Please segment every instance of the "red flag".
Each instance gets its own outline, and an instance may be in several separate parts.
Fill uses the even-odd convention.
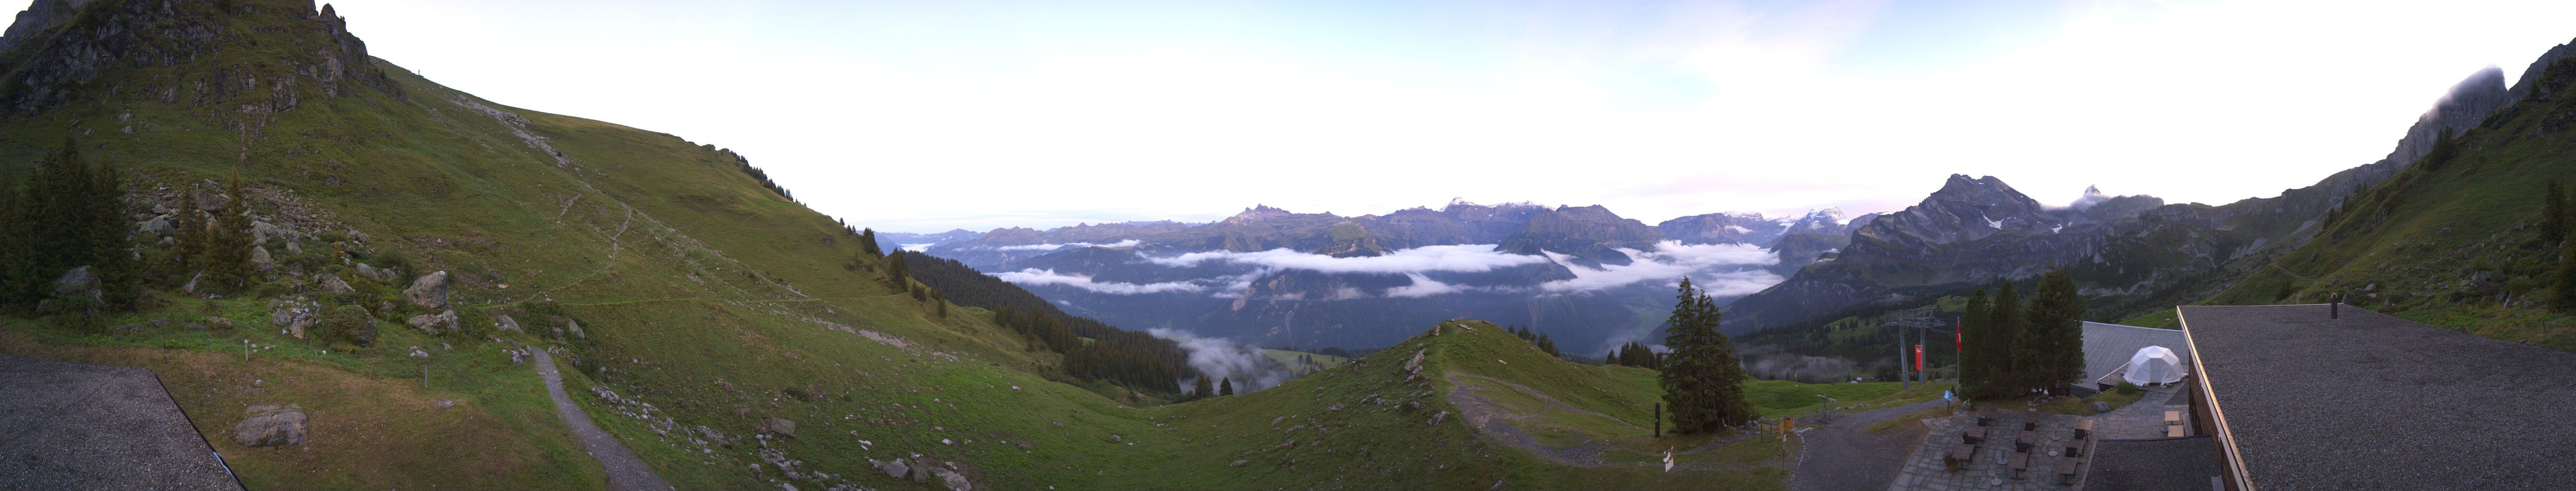
[[[1914,370],[1918,372],[1923,371],[1923,357],[1924,347],[1920,343],[1914,346],[1915,355],[1914,358],[1915,365]]]
[[[1958,323],[1954,323],[1954,352],[1963,352],[1963,324]]]

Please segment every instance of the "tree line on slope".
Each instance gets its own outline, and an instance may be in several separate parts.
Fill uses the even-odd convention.
[[[1084,380],[1107,380],[1127,387],[1159,394],[1178,395],[1180,379],[1196,375],[1187,365],[1187,354],[1172,341],[1141,332],[1125,330],[1090,318],[1072,315],[1018,286],[984,274],[956,261],[911,251],[895,251],[883,260],[889,281],[915,291],[916,299],[941,298],[958,305],[985,308],[994,311],[994,322],[1023,337],[1032,349],[1044,349],[1063,354],[1063,375]],[[872,230],[861,231],[863,250],[876,251]]]

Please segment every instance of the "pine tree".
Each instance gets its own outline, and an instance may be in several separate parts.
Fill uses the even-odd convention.
[[[1203,399],[1212,396],[1214,393],[1213,383],[1203,375],[1196,379],[1192,396],[1193,399]]]
[[[1236,394],[1230,381],[1230,376],[1221,380],[1219,384],[1218,395],[1225,396],[1229,396]]]
[[[1960,382],[1962,394],[1983,394],[1990,390],[1996,371],[1992,368],[2002,361],[2001,357],[1986,349],[1992,326],[1991,318],[1992,302],[1985,290],[1979,289],[1967,300],[1963,314],[1958,326],[1963,340],[1961,348]]]
[[[862,251],[871,256],[881,256],[885,255],[872,228],[868,229],[863,229],[860,233]]]
[[[2576,247],[2563,247],[2553,287],[2553,306],[2560,311],[2576,311]],[[2576,236],[2564,237],[2565,240],[2576,240]]]
[[[207,276],[201,287],[211,285],[227,291],[246,287],[251,277],[250,255],[252,247],[249,234],[248,203],[237,174],[225,184],[225,193],[231,197],[226,207],[214,217],[214,224],[206,242],[204,261]]]
[[[2014,286],[2007,282],[1999,288],[1988,315],[1987,342],[1983,349],[1996,361],[1988,366],[1990,384],[1987,393],[1978,395],[1980,399],[2010,398],[2019,396],[2028,378],[2023,374],[2030,369],[2028,361],[2020,358],[2014,349],[2028,320]]]
[[[13,180],[0,190],[0,210],[0,305],[14,312],[25,312],[31,310],[36,299],[34,295],[36,280],[35,230],[37,221],[23,187]]]
[[[2560,182],[2552,179],[2547,185],[2544,195],[2544,212],[2541,223],[2544,240],[2555,242],[2565,237],[2568,233],[2568,198]]]
[[[2062,270],[2053,270],[2043,276],[2026,313],[2029,320],[2026,329],[2016,338],[2015,357],[2030,366],[2021,372],[2025,378],[2022,388],[2047,390],[2054,394],[2072,381],[2083,377],[2081,318],[2084,303],[2070,277]]]
[[[1535,344],[1539,349],[1553,357],[1562,357],[1558,350],[1556,345],[1549,336],[1544,333],[1540,333],[1536,335]]]
[[[909,279],[906,263],[903,254],[898,253],[887,256],[886,264],[889,284],[898,289],[908,289]]]
[[[1666,404],[1672,407],[1676,431],[1687,434],[1705,433],[1740,424],[1755,417],[1742,392],[1744,373],[1732,349],[1730,340],[1716,331],[1720,315],[1711,299],[1702,293],[1686,278],[1679,286],[1677,304],[1668,320],[1666,343],[1673,351],[1664,361],[1658,376]]]

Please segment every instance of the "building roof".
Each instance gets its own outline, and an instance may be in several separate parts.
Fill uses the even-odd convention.
[[[2167,439],[2114,441],[2106,440],[2096,442],[2091,459],[2093,467],[2085,477],[2086,491],[2161,491],[2210,489],[2211,480],[2223,475],[2219,452],[2211,439],[2205,436]]]
[[[241,489],[150,370],[59,362],[0,354],[0,489]]]
[[[2576,354],[2505,342],[2432,327],[2346,305],[2337,320],[2329,320],[2327,305],[2236,307],[2183,306],[2178,313],[2196,348],[2197,370],[2209,392],[2221,441],[2241,463],[2245,478],[2258,490],[2491,489],[2564,489],[2576,480],[2576,410],[2576,359]]]
[[[2192,363],[2189,342],[2183,331],[2092,322],[2083,322],[2083,339],[2087,376],[2080,386],[2108,375],[2125,365],[2139,349],[2149,346],[2162,346],[2175,351],[2185,365]]]

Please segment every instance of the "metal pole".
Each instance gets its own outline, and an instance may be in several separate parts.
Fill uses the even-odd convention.
[[[1908,370],[1906,350],[1902,327],[1899,326],[1894,330],[1897,335],[1898,362],[1900,385],[1901,389],[1911,388],[1911,376]]]

